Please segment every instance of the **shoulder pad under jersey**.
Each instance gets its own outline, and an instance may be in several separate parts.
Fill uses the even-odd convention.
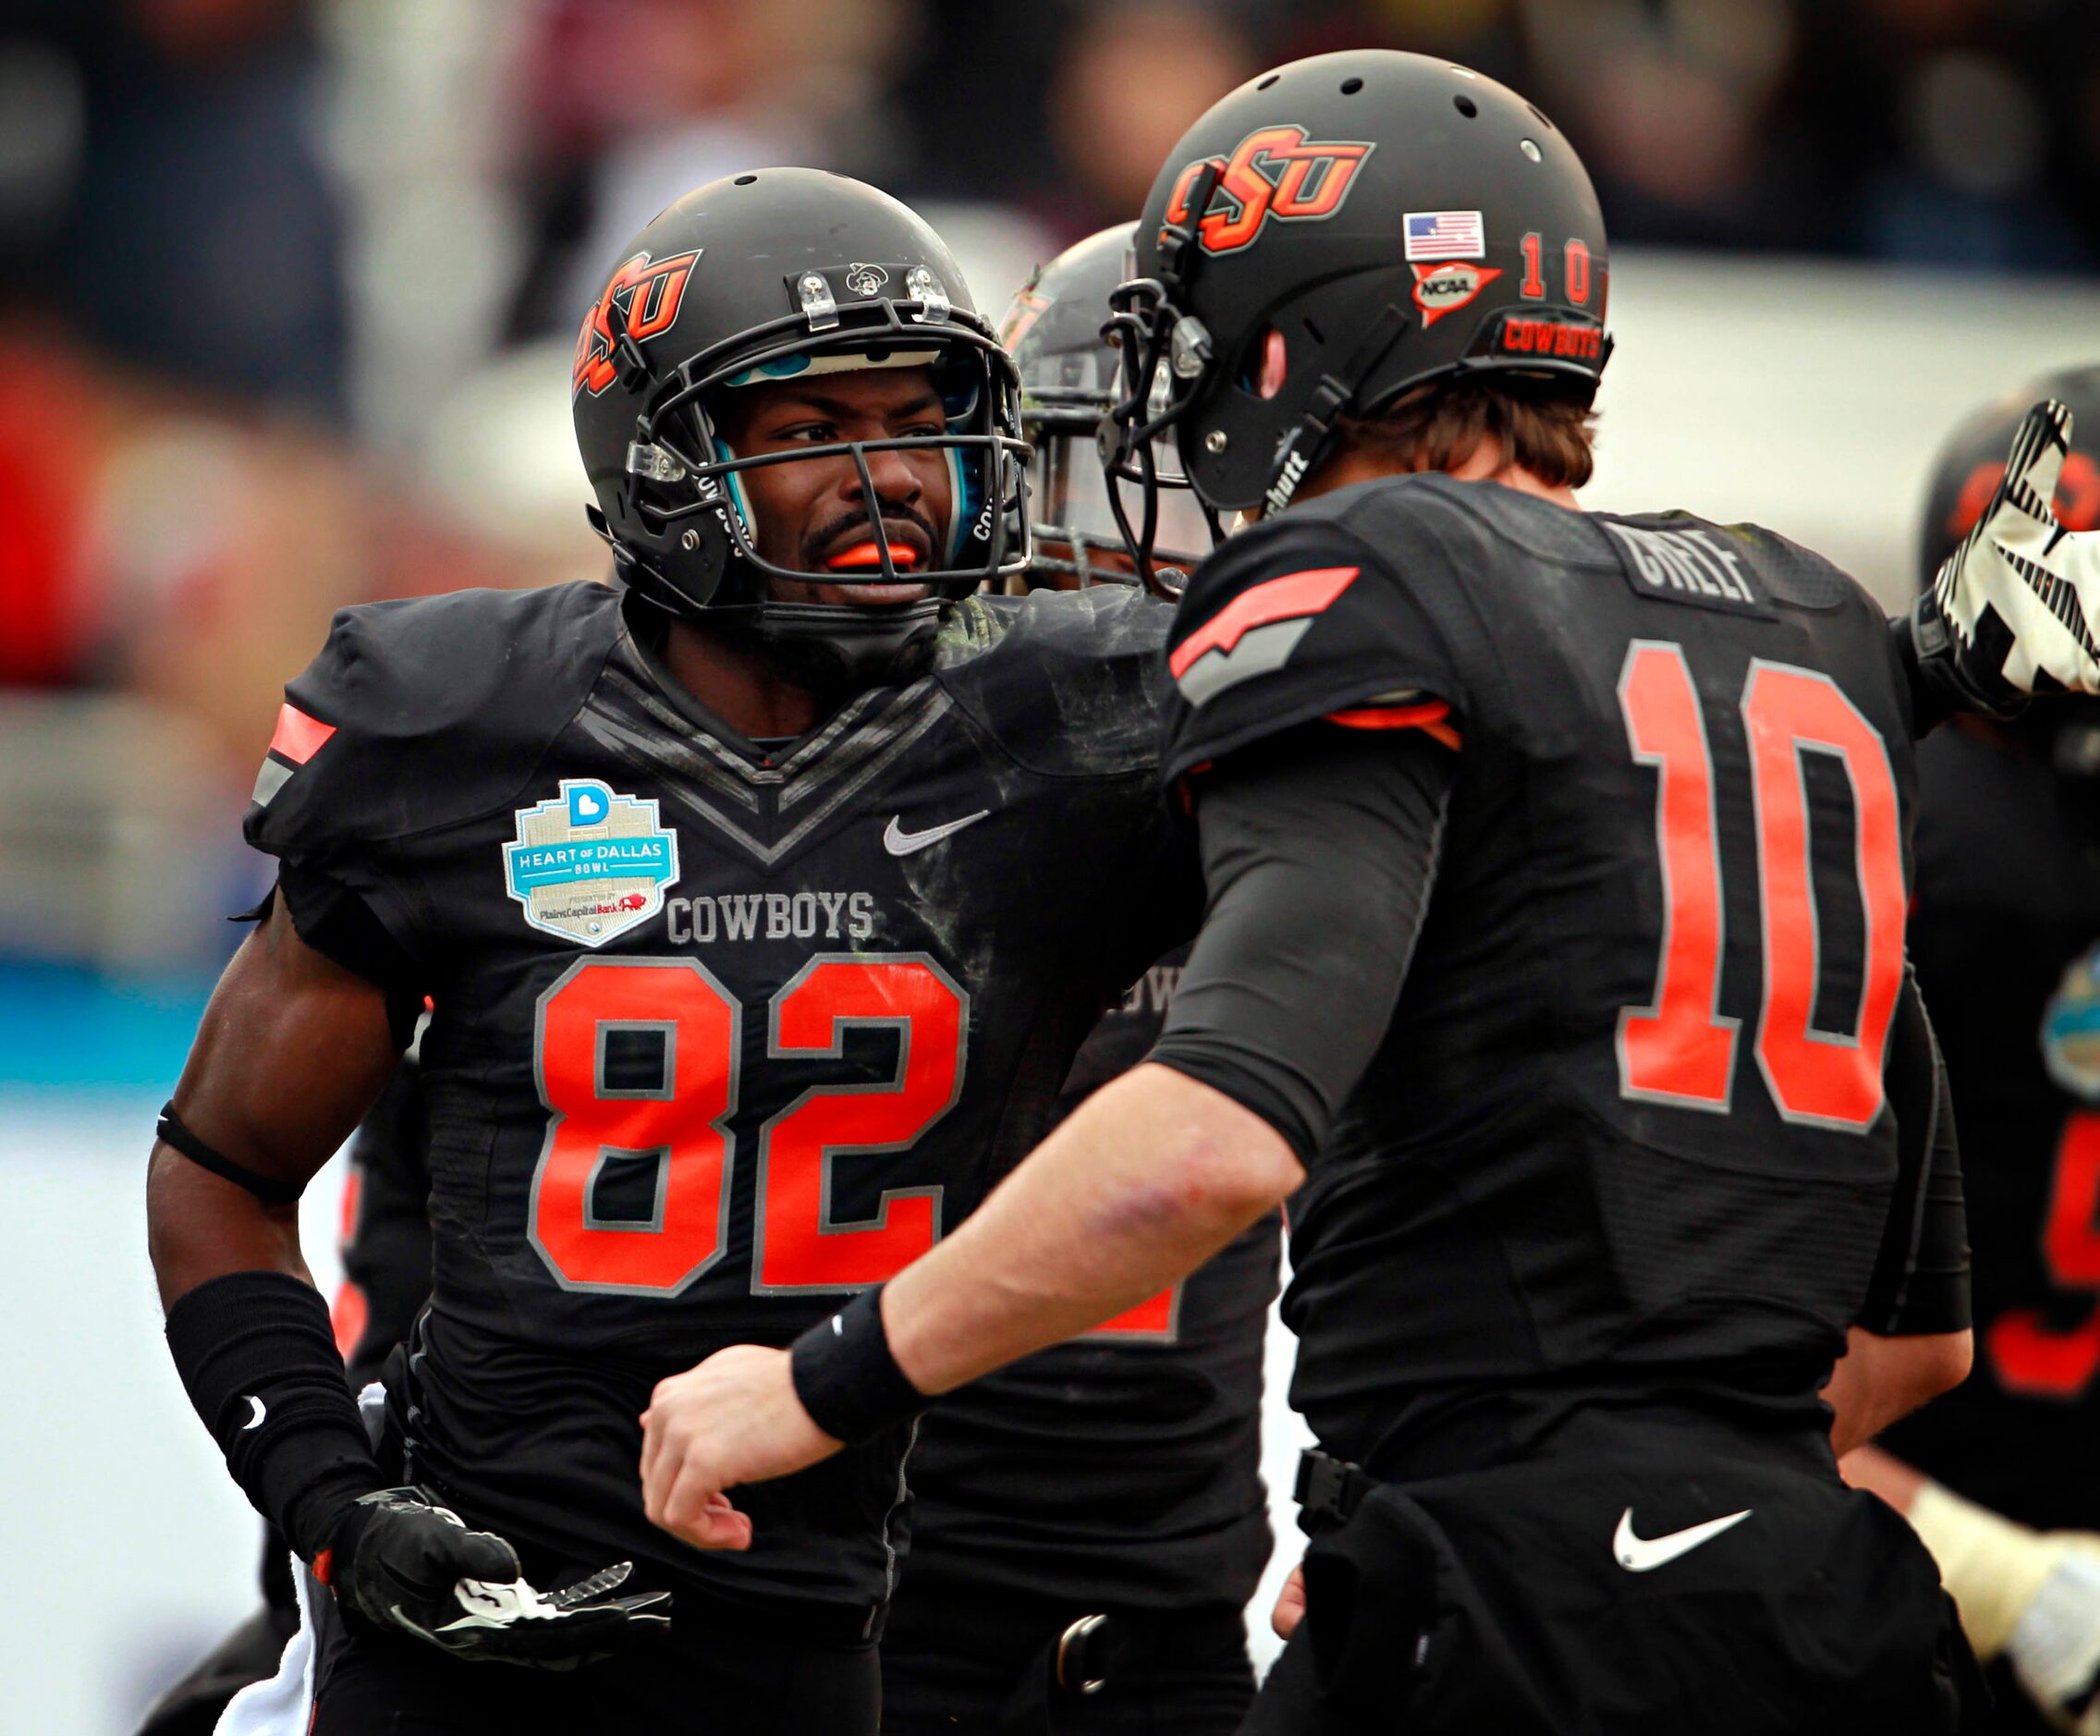
[[[1427,479],[1401,478],[1359,485],[1316,498],[1232,537],[1197,568],[1175,617],[1166,667],[1174,685],[1165,770],[1170,778],[1260,740],[1325,716],[1366,707],[1462,713],[1465,699],[1459,666],[1441,619],[1450,565],[1437,524],[1438,501]]]
[[[1866,615],[1878,628],[1886,628],[1886,614],[1862,584],[1825,557],[1760,524],[1749,523],[1718,524],[1680,509],[1654,513],[1587,515],[1616,536],[1615,556],[1661,593],[1674,586],[1683,589],[1686,562],[1630,546],[1619,529],[1692,539],[1699,549],[1716,549],[1731,566],[1739,562],[1753,570],[1759,591],[1776,604],[1817,613],[1848,609]]]
[[[974,596],[960,605],[950,619],[934,675],[960,708],[1016,762],[1041,776],[1098,777],[1152,769],[1157,764],[1165,679],[1161,654],[1173,609],[1131,586],[1103,585],[1078,592],[1038,591],[1020,597]]]
[[[588,694],[622,630],[618,593],[598,583],[580,582],[528,591],[475,590],[356,606],[337,612],[321,654],[292,682],[243,827],[251,846],[280,858],[318,858],[345,849],[433,830],[508,805],[531,777],[541,758]]]

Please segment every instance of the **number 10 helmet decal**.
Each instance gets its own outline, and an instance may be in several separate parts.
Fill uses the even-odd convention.
[[[1152,441],[1171,430],[1188,485],[1213,512],[1282,508],[1325,455],[1338,416],[1369,416],[1422,382],[1491,371],[1514,387],[1590,399],[1612,347],[1604,328],[1608,258],[1603,218],[1586,172],[1568,141],[1543,114],[1506,86],[1437,58],[1378,49],[1316,55],[1261,76],[1221,100],[1190,129],[1156,179],[1137,228],[1137,276],[1115,292],[1108,333],[1122,353],[1122,398],[1103,424],[1104,463],[1149,494],[1172,483],[1154,458]]]

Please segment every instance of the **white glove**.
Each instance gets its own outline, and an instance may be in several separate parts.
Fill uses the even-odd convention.
[[[1967,703],[1997,715],[2010,715],[2028,695],[2063,691],[2100,694],[2100,645],[2094,627],[2100,620],[2100,533],[2067,532],[2056,520],[2052,501],[2073,427],[2072,414],[2062,403],[2051,399],[2033,408],[2016,433],[2004,478],[1976,525],[1942,567],[1913,615],[1913,633],[1920,655],[1951,654],[1954,680]]]
[[[2055,1728],[2082,1736],[2100,1736],[2100,1538],[2086,1533],[2039,1533],[1984,1510],[1927,1479],[1913,1496],[1907,1516],[1940,1566],[1943,1582],[1959,1607],[1964,1629],[1978,1656],[1985,1661],[2003,1653],[2022,1686]]]

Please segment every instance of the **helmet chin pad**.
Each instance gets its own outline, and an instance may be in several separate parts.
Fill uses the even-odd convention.
[[[943,606],[937,599],[926,598],[906,603],[861,605],[770,601],[749,610],[724,611],[726,626],[756,641],[781,673],[820,692],[845,694],[876,686],[905,683],[917,679],[931,663]]]

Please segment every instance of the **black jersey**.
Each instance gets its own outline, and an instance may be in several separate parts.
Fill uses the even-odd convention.
[[[434,1283],[403,1395],[410,1473],[528,1551],[582,1565],[632,1557],[644,1575],[720,1594],[873,1606],[891,1583],[905,1432],[738,1496],[757,1533],[748,1555],[703,1555],[647,1524],[639,1496],[640,1417],[654,1381],[736,1341],[785,1344],[851,1290],[883,1280],[928,1247],[1026,1150],[1098,1009],[1191,926],[1174,864],[1193,870],[1157,799],[1155,673],[1166,611],[1130,593],[971,599],[949,611],[934,670],[911,685],[863,691],[811,737],[772,752],[728,731],[662,669],[613,591],[587,583],[532,593],[472,593],[344,611],[318,661],[293,684],[247,826],[251,843],[360,896],[416,969],[437,1008],[420,1047],[428,1119]]]
[[[1914,779],[1907,701],[1881,611],[1842,573],[1770,532],[1684,517],[1578,514],[1497,485],[1424,476],[1376,481],[1311,501],[1231,541],[1197,573],[1171,636],[1170,777],[1325,717],[1364,727],[1417,724],[1462,744],[1446,813],[1436,880],[1386,1036],[1328,1132],[1292,1214],[1294,1280],[1285,1312],[1302,1340],[1293,1398],[1330,1451],[1375,1462],[1381,1439],[1485,1391],[1679,1383],[1810,1403],[1866,1296],[1899,1165],[1884,1065],[1902,984]]]
[[[2094,1473],[2100,1432],[2100,819],[2089,780],[2059,777],[2034,735],[1958,723],[1922,745],[1917,895],[1911,928],[1912,954],[1942,1040],[1964,1146],[1976,1329],[1976,1365],[1967,1383],[1887,1432],[1883,1443],[1960,1493],[2034,1526],[2100,1530],[2100,1477]]]
[[[957,1595],[980,1586],[1026,1597],[1076,1600],[1092,1608],[1166,1608],[1219,1601],[1242,1606],[1252,1596],[1272,1548],[1259,1470],[1263,1358],[1267,1310],[1276,1290],[1281,1223],[1271,1215],[1170,1290],[1081,1339],[1023,1360],[953,1393],[925,1417],[911,1462],[912,1534],[901,1596]],[[1186,953],[1178,952],[1149,970],[1086,1039],[1055,1109],[1056,1120],[1142,1059],[1157,1036]]]

